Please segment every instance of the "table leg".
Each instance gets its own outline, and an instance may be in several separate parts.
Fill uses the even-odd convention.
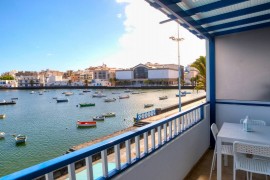
[[[221,146],[221,139],[219,138],[217,138],[217,143],[216,141],[217,145],[216,143],[217,149],[217,180],[221,180],[222,176],[222,161]]]

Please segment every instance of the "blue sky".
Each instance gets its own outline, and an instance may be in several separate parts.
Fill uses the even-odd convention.
[[[177,64],[177,44],[168,38],[177,34],[177,24],[173,21],[162,25],[158,23],[168,18],[164,14],[152,7],[143,0],[0,0],[0,73],[6,72],[12,70],[29,70],[38,71],[46,69],[60,70],[60,71],[84,69],[90,66],[98,66],[104,63],[111,67],[124,68],[129,68],[141,63],[151,62],[154,63],[172,63]],[[200,40],[183,28],[180,28],[180,36],[186,39],[181,44],[181,64],[186,65],[191,63],[201,55],[205,55],[205,44],[204,40]]]
[[[0,72],[16,69],[19,70],[39,70],[48,68],[61,70],[78,68],[84,63],[86,68],[97,59],[118,49],[117,41],[124,32],[123,19],[116,16],[123,13],[124,9],[124,5],[111,0],[43,0],[1,0],[0,3],[0,60],[1,64],[0,68]]]

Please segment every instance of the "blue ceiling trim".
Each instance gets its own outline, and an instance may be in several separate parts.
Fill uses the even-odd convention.
[[[166,0],[163,4],[167,6],[176,4],[177,3],[182,2],[182,0]]]
[[[186,12],[181,9],[178,5],[174,4],[172,6],[171,4],[168,8],[175,13],[185,21],[186,21],[198,31],[202,33],[205,36],[209,38],[210,36],[210,34],[198,23],[189,16],[188,17],[188,13],[187,15]],[[159,0],[161,3],[165,5],[168,4],[168,0]],[[171,0],[170,1],[171,3]]]
[[[266,22],[268,23],[264,23],[256,25],[249,26],[235,29],[224,31],[218,32],[211,34],[214,36],[218,36],[230,34],[235,33],[246,31],[257,29],[263,28],[270,27],[270,22]]]
[[[261,21],[266,20],[270,20],[270,14],[265,14],[267,15],[263,15],[250,18],[240,20],[236,21],[223,24],[213,26],[205,28],[208,31],[214,31],[216,30],[228,28],[236,26],[243,25],[247,24]]]
[[[245,15],[262,11],[270,9],[270,2],[268,3],[262,4],[260,5],[247,8],[231,12],[218,15],[202,19],[198,20],[197,19],[198,24],[202,25],[203,24],[212,23],[218,21],[223,20],[240,16]]]
[[[222,8],[236,4],[247,1],[249,0],[222,0],[220,1],[219,1],[212,3],[204,5],[194,8],[190,9],[185,11],[187,14],[191,16],[201,12],[205,12],[213,10],[220,8]]]

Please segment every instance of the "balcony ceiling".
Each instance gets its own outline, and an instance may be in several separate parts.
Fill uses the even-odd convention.
[[[270,0],[146,0],[150,5],[166,14],[170,20],[175,20],[184,27],[197,36],[202,39],[234,33],[256,29],[262,28],[270,26]]]

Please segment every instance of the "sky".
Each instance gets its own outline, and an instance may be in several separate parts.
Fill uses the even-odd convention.
[[[142,0],[48,0],[0,0],[0,73],[6,72],[11,70],[38,71],[46,69],[60,70],[60,71],[84,69],[91,66],[98,66],[104,63],[109,67],[124,68],[129,68],[141,63],[151,62],[154,63],[170,63],[177,64],[177,43],[169,39],[170,36],[177,36],[177,23],[173,21],[164,24],[160,24],[161,21],[168,19],[163,13],[150,6],[148,3]],[[185,66],[193,62],[201,55],[205,55],[205,41],[199,39],[180,26],[180,37],[186,39],[180,43],[180,51],[181,65]]]

